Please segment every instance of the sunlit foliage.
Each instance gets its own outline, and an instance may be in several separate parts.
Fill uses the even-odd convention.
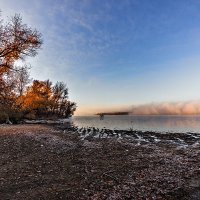
[[[27,117],[31,118],[38,117],[36,118],[57,117],[68,117],[72,115],[76,108],[76,104],[74,102],[70,102],[68,99],[68,90],[63,82],[57,82],[53,87],[52,84],[49,80],[45,81],[34,80],[31,86],[28,87],[27,90],[24,95],[19,97],[18,102],[19,103],[21,103],[23,112],[26,113]]]

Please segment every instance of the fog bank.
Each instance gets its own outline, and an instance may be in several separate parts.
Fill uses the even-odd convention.
[[[130,111],[130,114],[139,115],[193,115],[200,114],[200,101],[189,101],[185,102],[171,102],[155,103],[145,104],[141,105],[133,106]]]

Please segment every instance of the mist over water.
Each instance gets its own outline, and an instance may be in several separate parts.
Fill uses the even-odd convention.
[[[97,113],[105,113],[124,112],[128,112],[132,115],[200,115],[200,100],[189,100],[191,101],[187,101],[167,102],[162,102],[150,103],[134,105],[123,105],[111,106],[113,105],[107,106],[94,106],[96,105],[85,106],[77,109],[76,115],[79,116],[84,116],[94,115]]]
[[[102,129],[103,128],[111,129],[128,130],[132,129],[135,130],[147,131],[168,132],[182,132],[184,133],[189,132],[193,132],[200,133],[200,116],[198,115],[144,115],[146,116],[138,115],[130,115],[116,116],[112,115],[110,116],[106,116],[105,115],[104,120],[100,120],[99,116],[74,116],[73,119],[73,123],[80,128],[83,127],[94,127]]]
[[[200,101],[196,101],[192,100],[194,101],[172,102],[153,103],[135,106],[130,110],[131,113],[135,115],[195,115],[200,114]]]

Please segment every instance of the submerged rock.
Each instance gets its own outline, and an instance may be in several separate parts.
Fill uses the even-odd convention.
[[[170,145],[175,146],[178,148],[195,148],[199,146],[200,144],[200,134],[198,133],[167,133],[169,132],[162,133],[150,131],[128,130],[117,130],[105,129],[107,128],[100,129],[93,127],[83,127],[81,128],[74,128],[74,129],[78,134],[82,140],[90,140],[93,138],[105,139],[106,138],[115,138],[123,142],[128,142],[137,145],[157,144],[160,145]]]

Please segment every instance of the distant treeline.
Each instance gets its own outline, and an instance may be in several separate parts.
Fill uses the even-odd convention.
[[[76,108],[76,104],[68,100],[68,89],[63,82],[57,82],[54,86],[50,80],[43,81],[37,80],[31,81],[29,73],[30,68],[26,65],[20,66],[16,66],[15,63],[20,59],[24,60],[26,56],[35,56],[40,48],[42,44],[41,34],[37,30],[33,29],[22,23],[22,19],[19,15],[15,15],[7,24],[0,16],[0,122],[17,122],[24,118],[34,119],[39,118],[66,118],[72,115]]]
[[[127,115],[130,113],[128,112],[108,112],[106,113],[98,113],[95,115],[101,115],[99,116],[104,115]]]

